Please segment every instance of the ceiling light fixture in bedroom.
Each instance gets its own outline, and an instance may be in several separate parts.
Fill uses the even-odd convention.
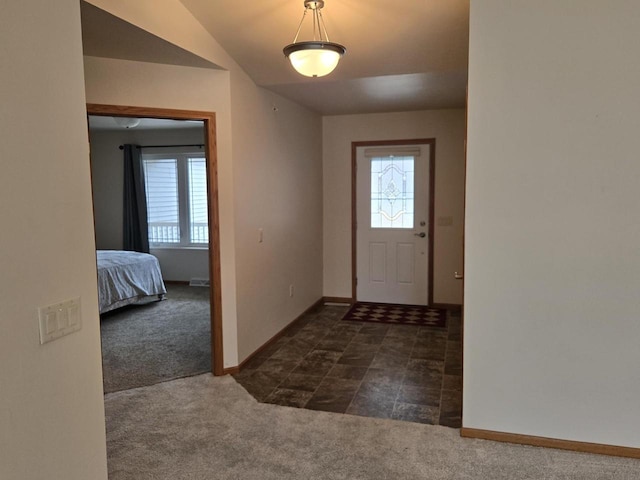
[[[336,67],[340,59],[346,52],[346,47],[329,41],[321,11],[324,6],[324,0],[304,0],[305,9],[303,16],[292,44],[286,46],[283,51],[295,70],[302,75],[310,77],[320,77],[331,73]],[[313,40],[297,42],[304,19],[309,11],[312,11],[313,23]]]
[[[126,117],[113,117],[114,120],[116,124],[122,127],[127,129],[136,127],[140,124],[141,120],[140,118]]]

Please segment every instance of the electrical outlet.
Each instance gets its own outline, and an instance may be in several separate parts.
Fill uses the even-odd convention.
[[[292,297],[294,296],[294,287],[292,283],[289,287],[289,296]]]

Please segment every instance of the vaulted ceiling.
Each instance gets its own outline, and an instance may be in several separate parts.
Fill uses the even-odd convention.
[[[323,78],[308,78],[295,73],[282,52],[282,48],[292,42],[304,10],[303,0],[264,0],[253,2],[223,0],[180,0],[185,6],[252,78],[256,83],[325,115],[418,110],[437,108],[459,108],[465,105],[467,76],[469,0],[325,0],[323,14],[330,40],[345,45],[348,51],[334,72]],[[102,14],[94,7],[83,5],[83,22],[85,53],[101,56],[109,56],[104,50],[117,47],[122,51],[119,58],[141,56],[130,50],[134,44],[139,50],[149,43],[161,41],[142,37],[141,32],[117,19],[109,19],[119,28],[120,36],[106,35],[104,19],[93,18]],[[201,60],[167,43],[169,62],[204,66]],[[308,40],[311,36],[310,18],[306,18],[299,40]],[[127,41],[127,35],[136,35],[136,42]],[[121,45],[109,46],[116,37]],[[147,48],[155,53],[158,48]]]

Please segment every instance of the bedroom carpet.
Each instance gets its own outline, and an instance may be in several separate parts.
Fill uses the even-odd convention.
[[[146,386],[173,379],[211,371],[209,292],[208,288],[168,284],[166,300],[127,307],[105,314],[101,318],[101,330],[104,389],[105,393]]]
[[[239,479],[246,480],[320,479],[324,480],[343,479],[431,479],[487,479],[496,480],[553,479],[574,480],[638,479],[640,468],[639,460],[602,456],[461,438],[457,429],[435,426],[314,411],[259,403],[229,376],[219,378],[206,374],[112,394],[105,396],[109,480]]]

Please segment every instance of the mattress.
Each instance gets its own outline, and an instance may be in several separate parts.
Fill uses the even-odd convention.
[[[162,299],[167,292],[162,277],[159,262],[153,255],[138,252],[109,250],[97,250],[99,309],[101,314],[126,305],[147,301],[152,297]]]

